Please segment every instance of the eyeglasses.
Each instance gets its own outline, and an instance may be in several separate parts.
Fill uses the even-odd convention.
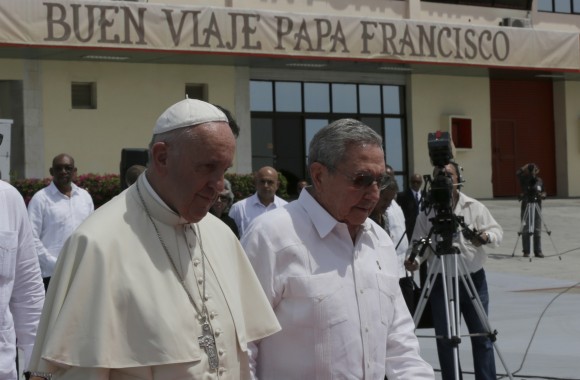
[[[63,170],[67,172],[71,172],[74,170],[74,166],[70,165],[55,165],[52,167],[54,171],[59,172]]]
[[[219,195],[216,200],[217,201],[223,202],[225,203],[229,201],[229,197],[225,195]]]
[[[353,186],[358,189],[369,188],[375,181],[380,191],[384,190],[389,184],[391,180],[391,176],[386,174],[382,174],[377,177],[372,176],[374,175],[360,173],[353,176],[351,176],[335,168],[336,171],[343,175],[351,181]]]

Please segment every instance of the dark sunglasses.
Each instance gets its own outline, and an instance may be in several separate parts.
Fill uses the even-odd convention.
[[[378,177],[368,174],[364,174],[362,173],[351,176],[337,169],[334,169],[351,181],[353,187],[358,189],[362,189],[370,187],[373,183],[377,184],[379,190],[384,190],[389,184],[391,180],[391,176],[386,174],[382,174]]]
[[[225,202],[224,203],[229,201],[229,197],[225,195],[219,195],[216,200],[221,202]]]

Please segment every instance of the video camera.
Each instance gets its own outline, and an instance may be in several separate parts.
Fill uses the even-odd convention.
[[[422,202],[421,211],[428,213],[433,210],[435,216],[431,220],[433,227],[428,236],[423,238],[416,242],[417,246],[422,245],[421,249],[414,246],[413,253],[410,257],[412,261],[417,254],[422,256],[433,232],[438,236],[435,253],[440,254],[459,253],[458,249],[453,246],[453,237],[462,226],[462,233],[466,239],[479,238],[479,232],[469,228],[464,222],[462,217],[453,214],[453,198],[454,184],[451,174],[444,169],[453,158],[451,139],[448,132],[438,132],[428,134],[428,147],[431,163],[435,167],[433,179],[430,175],[424,175],[424,187],[422,191]]]
[[[539,183],[539,180],[537,176],[538,168],[534,163],[529,163],[527,166],[527,174],[521,182],[522,189],[523,195],[527,202],[537,202],[541,201],[542,197],[542,187]]]

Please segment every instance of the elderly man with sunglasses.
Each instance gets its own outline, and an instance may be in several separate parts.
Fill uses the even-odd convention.
[[[386,374],[389,379],[434,379],[433,369],[419,356],[419,345],[414,333],[414,325],[400,290],[397,259],[393,243],[386,231],[368,218],[389,178],[385,173],[384,154],[381,137],[361,122],[350,119],[341,119],[321,129],[312,139],[309,150],[309,167],[312,186],[301,192],[298,200],[256,218],[241,241],[282,327],[280,332],[249,346],[251,371],[254,379],[382,379]]]

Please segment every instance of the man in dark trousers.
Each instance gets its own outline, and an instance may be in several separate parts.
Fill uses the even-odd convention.
[[[406,232],[409,243],[411,238],[416,219],[420,209],[422,179],[421,175],[416,173],[411,176],[409,184],[411,185],[404,191],[397,194],[397,202],[402,209],[405,217]]]

